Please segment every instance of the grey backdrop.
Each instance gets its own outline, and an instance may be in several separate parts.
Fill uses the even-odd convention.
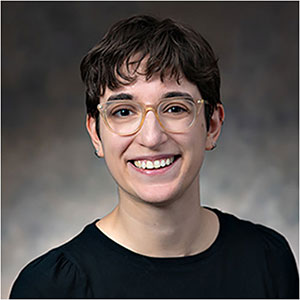
[[[100,38],[110,25],[121,18],[142,13],[151,13],[160,17],[171,17],[195,27],[209,40],[219,58],[222,80],[222,98],[226,111],[225,125],[216,150],[207,153],[206,160],[201,175],[201,191],[202,203],[272,227],[285,234],[298,260],[298,10],[298,2],[2,2],[2,271],[2,298],[6,297],[13,281],[22,267],[35,257],[72,237],[88,223],[108,213],[116,203],[116,188],[102,160],[97,160],[85,129],[84,89],[79,76],[79,64],[82,57]]]

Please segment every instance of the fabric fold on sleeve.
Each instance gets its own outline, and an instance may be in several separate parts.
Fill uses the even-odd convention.
[[[86,275],[72,258],[68,258],[65,253],[54,249],[31,262],[22,270],[14,284],[9,298],[80,298],[93,297],[88,283],[88,279]]]

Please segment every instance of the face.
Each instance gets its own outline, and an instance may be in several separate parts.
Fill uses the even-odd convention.
[[[204,106],[202,106],[199,114],[191,127],[185,133],[167,133],[160,125],[153,112],[148,112],[140,131],[130,136],[120,136],[109,129],[100,116],[100,132],[101,142],[98,138],[95,129],[95,120],[90,117],[86,123],[96,150],[99,149],[99,155],[104,157],[108,167],[120,190],[120,199],[129,198],[144,202],[160,204],[177,199],[187,194],[198,194],[199,172],[203,162],[205,149],[209,148],[212,142],[207,131],[204,113]],[[195,85],[183,78],[179,83],[174,79],[165,79],[163,83],[158,76],[153,76],[148,82],[141,74],[133,84],[127,86],[123,86],[116,90],[106,90],[105,94],[99,101],[103,103],[110,99],[119,100],[130,99],[148,105],[156,105],[165,97],[185,95],[187,94],[195,101],[202,98],[199,91]],[[141,168],[144,163],[146,169]]]

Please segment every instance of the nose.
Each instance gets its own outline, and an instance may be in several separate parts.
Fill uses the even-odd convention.
[[[159,123],[154,112],[152,111],[148,111],[145,117],[144,123],[143,123],[142,127],[138,133],[136,138],[139,143],[144,146],[151,149],[155,149],[157,148],[167,140],[167,135]]]

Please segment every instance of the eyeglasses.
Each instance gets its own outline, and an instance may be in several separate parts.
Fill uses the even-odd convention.
[[[193,100],[184,98],[163,99],[156,106],[147,105],[131,100],[118,100],[108,101],[102,104],[98,104],[97,108],[103,118],[105,123],[111,131],[121,136],[127,136],[132,135],[139,131],[142,127],[147,113],[151,111],[155,114],[156,118],[160,125],[166,132],[173,133],[182,133],[192,126],[204,103],[209,104],[206,100],[201,99],[194,102]]]

